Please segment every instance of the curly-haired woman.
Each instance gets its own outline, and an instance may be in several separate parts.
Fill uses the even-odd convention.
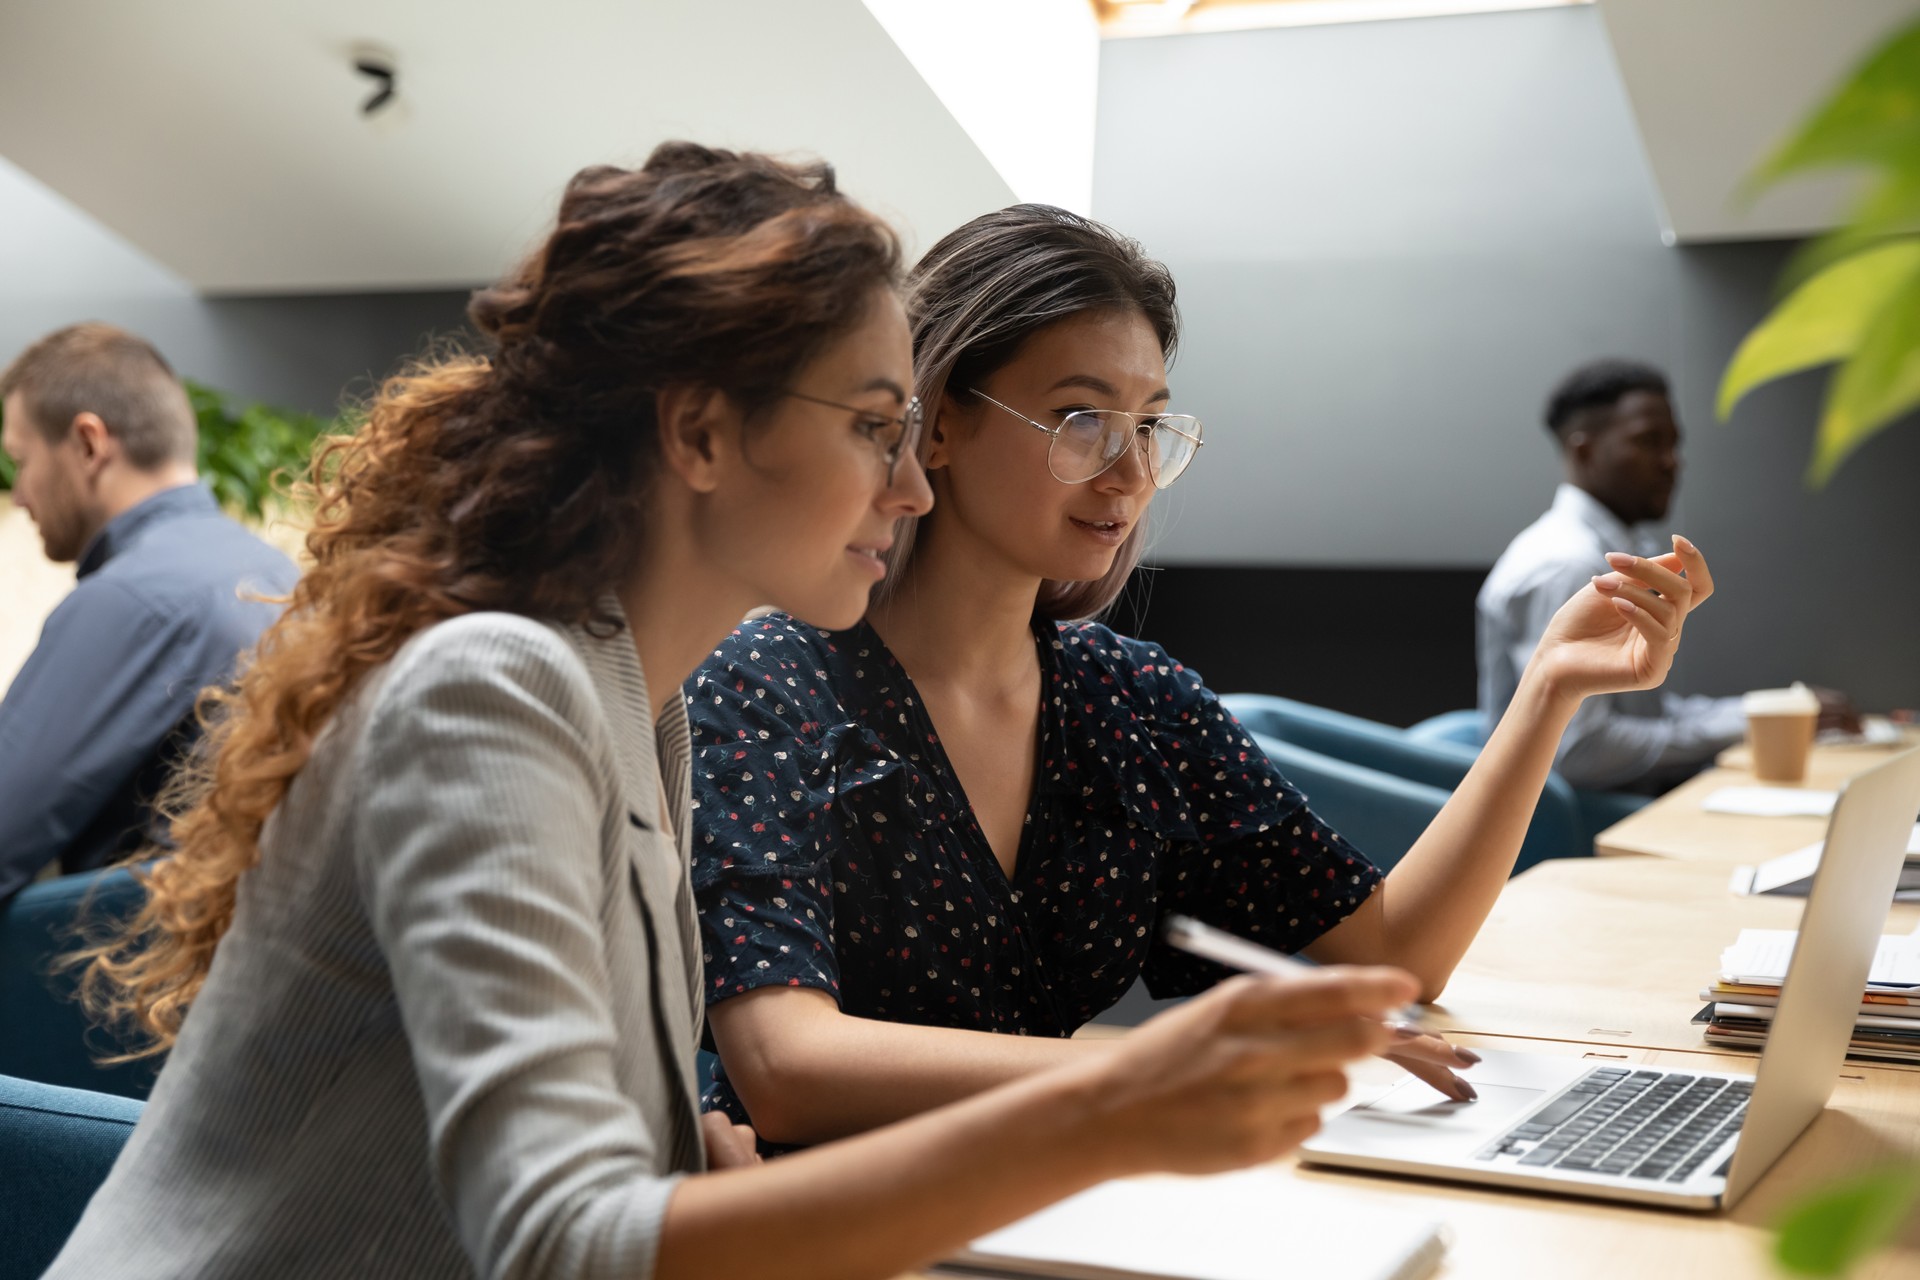
[[[130,1019],[171,1055],[138,1128],[49,1275],[455,1277],[886,1276],[1103,1176],[1153,1168],[1210,1169],[1263,1158],[1300,1141],[1342,1086],[1341,1064],[1386,1042],[1377,1015],[1413,993],[1411,978],[1388,970],[1330,972],[1299,983],[1247,980],[1148,1029],[1115,1060],[1077,1065],[789,1162],[754,1163],[750,1135],[697,1113],[692,1083],[702,983],[688,881],[690,748],[679,683],[748,607],[766,600],[832,627],[858,620],[899,519],[928,509],[894,236],[835,190],[828,171],[669,143],[640,170],[590,169],[572,181],[546,245],[471,308],[494,354],[419,365],[381,388],[361,429],[320,451],[311,568],[233,693],[212,709],[209,762],[178,798],[174,853],[149,874],[149,901],[126,935],[94,950],[87,980],[95,1006]]]

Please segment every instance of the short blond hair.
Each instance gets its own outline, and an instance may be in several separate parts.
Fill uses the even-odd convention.
[[[90,412],[98,416],[122,446],[129,462],[138,469],[152,471],[170,462],[194,460],[198,447],[196,417],[181,382],[156,348],[138,336],[108,324],[87,321],[54,331],[31,344],[0,374],[0,399],[15,395],[49,441],[64,440],[77,414]]]

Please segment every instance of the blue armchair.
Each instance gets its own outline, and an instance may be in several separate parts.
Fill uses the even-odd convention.
[[[1590,850],[1594,840],[1601,831],[1649,804],[1652,797],[1627,793],[1572,789],[1580,821],[1583,846]],[[1405,731],[1408,737],[1419,741],[1452,743],[1469,747],[1476,751],[1484,744],[1487,733],[1486,721],[1477,710],[1462,710],[1442,714],[1416,724]]]
[[[1437,789],[1444,799],[1458,786],[1477,756],[1477,747],[1431,738],[1422,740],[1391,726],[1284,698],[1253,694],[1226,695],[1221,701],[1253,733]],[[1516,863],[1516,873],[1549,858],[1592,854],[1592,847],[1572,788],[1555,774],[1545,786]],[[1324,815],[1371,855],[1370,849],[1330,815]],[[1285,775],[1288,768],[1269,753]]]
[[[159,1064],[155,1060],[101,1068],[95,1056],[119,1047],[107,1032],[91,1025],[73,996],[76,975],[52,973],[53,960],[76,947],[73,928],[82,918],[95,923],[128,916],[142,903],[142,891],[129,870],[121,868],[98,873],[69,876],[29,885],[0,910],[0,1038],[0,1074],[43,1083],[144,1099],[151,1089]]]
[[[1255,731],[1251,736],[1285,777],[1307,795],[1314,810],[1384,871],[1397,863],[1444,805],[1450,793],[1445,790],[1325,754]]]
[[[92,1195],[103,1182],[141,1114],[143,1104],[129,1099],[0,1076],[0,1211],[0,1280],[34,1280],[48,1267],[79,1220]]]

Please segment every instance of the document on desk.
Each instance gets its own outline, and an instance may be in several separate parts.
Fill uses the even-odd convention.
[[[1783,982],[1797,937],[1797,930],[1742,929],[1734,944],[1721,953],[1721,981],[1735,984],[1775,986]],[[1871,968],[1865,990],[1903,993],[1920,984],[1920,934],[1882,935]]]
[[[1828,817],[1837,801],[1837,791],[1765,786],[1720,787],[1702,800],[1702,811],[1747,816],[1777,817],[1798,816]]]
[[[1807,896],[1824,850],[1824,840],[1757,865],[1736,867],[1731,874],[1730,891],[1737,895],[1771,894],[1785,896]],[[1906,859],[1896,887],[1894,901],[1920,901],[1920,824],[1916,824],[1907,844]]]
[[[1091,1189],[973,1242],[964,1253],[934,1268],[938,1273],[1018,1280],[1270,1280],[1277,1276],[1310,1276],[1320,1280],[1423,1280],[1438,1268],[1445,1250],[1442,1227],[1436,1222],[1361,1203],[1269,1168],[1205,1177],[1158,1177],[1116,1180]]]

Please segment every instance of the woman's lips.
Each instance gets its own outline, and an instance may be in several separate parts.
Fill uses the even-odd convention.
[[[1077,528],[1098,540],[1115,544],[1123,541],[1132,522],[1123,518],[1116,518],[1104,520],[1088,520],[1069,516],[1070,522]]]
[[[890,548],[890,544],[882,545],[852,545],[847,548],[848,555],[874,575],[876,581],[884,577],[886,573],[885,555]]]

